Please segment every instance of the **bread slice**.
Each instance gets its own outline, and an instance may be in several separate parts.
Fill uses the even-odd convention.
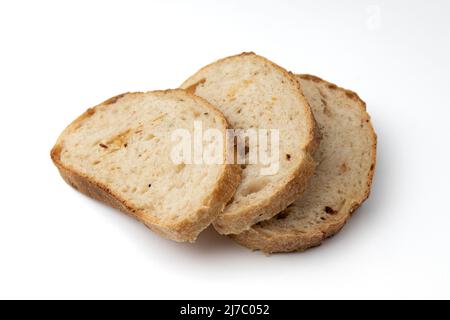
[[[316,144],[314,119],[310,108],[294,76],[272,62],[253,53],[242,53],[242,54],[221,59],[201,69],[183,83],[181,87],[209,101],[222,111],[232,127],[236,129],[279,129],[279,171],[269,175],[263,174],[261,168],[265,166],[261,162],[244,165],[242,181],[233,199],[213,224],[220,234],[237,234],[249,229],[253,224],[271,218],[290,204],[304,191],[308,179],[314,172],[314,163],[311,154]]]
[[[363,101],[354,92],[340,88],[333,84],[311,75],[298,75],[297,77],[311,106],[322,135],[322,140],[320,146],[314,156],[318,163],[315,174],[310,181],[306,191],[299,199],[272,219],[255,225],[249,230],[241,234],[231,236],[237,242],[251,249],[258,249],[268,253],[304,250],[310,247],[319,245],[326,238],[338,232],[344,225],[354,211],[369,196],[376,159],[376,137]]]
[[[81,192],[95,199],[102,201],[135,217],[157,233],[175,241],[194,241],[199,233],[215,219],[233,195],[240,181],[240,167],[225,164],[209,165],[181,163],[176,164],[172,161],[171,150],[175,145],[170,136],[174,130],[183,128],[192,132],[195,120],[202,121],[203,129],[216,128],[224,135],[228,124],[220,112],[204,100],[179,89],[141,93],[126,93],[110,99],[88,110],[65,129],[57,141],[51,152],[51,157],[66,182]]]

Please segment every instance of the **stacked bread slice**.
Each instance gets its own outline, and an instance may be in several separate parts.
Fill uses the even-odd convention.
[[[216,230],[223,234],[236,234],[247,230],[254,224],[271,218],[292,203],[305,189],[309,177],[314,173],[314,163],[312,153],[316,147],[315,124],[311,109],[303,95],[299,83],[293,75],[266,59],[252,53],[244,53],[239,55],[225,58],[203,68],[183,83],[181,87],[209,101],[222,111],[232,127],[245,130],[250,128],[279,130],[279,167],[277,172],[270,175],[261,174],[261,163],[250,163],[243,165],[243,177],[234,197],[214,223]]]
[[[51,152],[51,157],[65,181],[79,191],[132,215],[156,232],[175,241],[195,241],[199,233],[212,223],[220,234],[228,235],[243,246],[267,252],[282,252],[303,250],[316,245],[339,230],[354,210],[368,197],[375,165],[376,138],[363,102],[356,94],[313,76],[293,74],[270,61],[253,53],[244,53],[217,61],[201,69],[182,84],[180,89],[139,93],[128,93],[110,99],[87,111],[64,130]],[[174,160],[174,132],[185,132],[192,144],[183,150],[197,155],[197,161]],[[214,139],[196,139],[199,125],[204,132],[211,130],[216,134]],[[212,153],[217,161],[213,163],[205,161],[207,152]],[[272,156],[269,162],[261,160],[267,155]],[[250,133],[256,133],[253,141]]]
[[[312,75],[297,75],[297,78],[312,109],[322,137],[320,145],[314,156],[317,163],[316,171],[303,195],[272,219],[260,222],[245,232],[230,236],[237,242],[249,248],[261,250],[268,253],[275,252],[300,251],[320,244],[324,239],[333,235],[341,229],[352,214],[369,195],[375,167],[376,155],[376,136],[367,113],[365,103],[353,92],[339,87]]]
[[[171,90],[140,93],[127,93],[108,100],[93,108],[89,109],[64,130],[51,152],[51,156],[65,181],[75,188],[91,197],[102,201],[135,217],[157,233],[177,241],[194,241],[199,233],[215,220],[232,196],[240,181],[240,171],[236,166],[225,164],[212,165],[173,163],[170,155],[172,142],[171,133],[176,129],[183,129],[193,131],[194,119],[201,119],[204,126],[216,128],[225,135],[228,123],[220,112],[206,101],[182,90]]]

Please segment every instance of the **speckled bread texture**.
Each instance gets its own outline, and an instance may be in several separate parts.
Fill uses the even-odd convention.
[[[295,76],[267,59],[252,53],[242,53],[242,54],[221,59],[201,69],[183,83],[181,87],[207,100],[222,111],[232,127],[236,129],[280,129],[279,172],[272,175],[261,175],[261,163],[243,166],[243,177],[234,197],[213,224],[216,230],[222,234],[237,234],[249,229],[254,224],[271,218],[290,204],[301,195],[314,171],[315,163],[311,155],[317,145],[317,141],[314,118]]]
[[[268,253],[278,252],[301,251],[321,244],[323,240],[337,233],[344,225],[351,215],[369,195],[376,162],[376,136],[367,113],[365,104],[354,92],[340,88],[333,84],[311,75],[298,75],[297,77],[311,106],[322,135],[321,144],[314,156],[318,163],[315,174],[312,178],[304,194],[295,202],[272,219],[256,224],[249,230],[241,234],[231,236],[234,240],[246,247]]]
[[[128,93],[114,97],[87,111],[66,128],[60,136],[51,152],[51,157],[66,182],[79,191],[95,199],[99,200],[136,218],[157,233],[175,241],[194,241],[199,233],[215,219],[233,195],[240,181],[240,168],[235,165],[220,164],[216,165],[184,164],[175,164],[169,155],[174,143],[171,139],[171,133],[178,128],[184,128],[192,132],[194,120],[201,120],[205,130],[209,127],[219,129],[224,135],[228,125],[221,112],[204,100],[180,89],[142,93]]]

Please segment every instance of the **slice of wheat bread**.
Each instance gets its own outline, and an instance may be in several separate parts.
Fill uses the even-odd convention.
[[[174,163],[170,154],[174,144],[171,134],[175,129],[186,129],[192,132],[194,120],[200,120],[205,128],[216,128],[224,135],[228,125],[221,112],[204,100],[181,89],[140,93],[128,93],[114,97],[88,110],[65,129],[57,141],[51,152],[51,157],[66,182],[81,192],[91,197],[104,202],[133,216],[159,234],[176,241],[194,241],[199,233],[215,219],[233,195],[240,181],[240,169],[237,165],[217,164],[204,164]]]
[[[312,75],[298,75],[297,79],[301,83],[305,96],[309,102],[322,135],[322,139],[319,147],[314,156],[318,163],[315,174],[311,179],[305,193],[295,202],[272,219],[256,224],[249,230],[241,234],[231,236],[235,241],[249,248],[269,253],[278,252],[301,251],[320,244],[325,239],[337,233],[344,225],[351,215],[369,195],[376,161],[376,137],[363,101],[353,92],[339,87]]]
[[[216,230],[222,234],[236,234],[249,229],[254,224],[272,217],[292,203],[304,190],[308,179],[314,172],[314,162],[311,155],[317,142],[315,135],[315,122],[310,108],[294,75],[268,60],[253,53],[242,53],[242,54],[221,59],[201,69],[183,83],[181,87],[208,100],[222,111],[232,127],[236,129],[279,129],[279,171],[275,174],[269,175],[261,174],[262,163],[243,165],[243,179],[233,199],[213,224]]]

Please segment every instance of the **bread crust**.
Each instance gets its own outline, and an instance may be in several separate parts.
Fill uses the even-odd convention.
[[[263,202],[257,205],[245,207],[233,214],[233,216],[225,215],[220,215],[213,223],[214,228],[221,234],[235,234],[249,230],[255,224],[262,221],[270,219],[283,210],[301,196],[306,189],[309,179],[314,173],[316,163],[310,154],[306,154],[303,162],[297,169],[295,173],[291,175],[288,183],[286,184],[270,197],[266,198]]]
[[[308,102],[304,96],[300,83],[296,80],[295,75],[269,60],[252,52],[244,52],[237,55],[224,58],[207,65],[202,68],[184,82],[180,87],[185,88],[191,92],[195,93],[198,82],[193,85],[187,86],[187,84],[212,65],[231,59],[242,56],[252,56],[270,65],[283,74],[288,81],[294,86],[296,94],[303,105],[305,114],[307,118],[305,119],[306,125],[309,129],[304,148],[304,160],[296,169],[293,174],[286,179],[287,182],[274,193],[263,201],[252,205],[247,205],[237,210],[230,214],[225,213],[220,215],[214,222],[213,225],[217,232],[224,235],[233,234],[238,234],[250,229],[252,225],[271,218],[284,209],[298,198],[305,191],[309,178],[313,175],[316,164],[312,157],[312,155],[318,146],[320,139],[317,128],[315,119]]]
[[[134,93],[126,93],[113,97],[94,107],[90,108],[67,127],[60,136],[50,153],[51,159],[58,169],[62,177],[70,186],[84,194],[94,199],[107,204],[135,218],[143,223],[149,228],[160,235],[179,242],[194,242],[200,232],[206,228],[217,216],[223,209],[228,201],[232,198],[241,178],[241,169],[236,165],[231,165],[223,164],[222,173],[215,187],[207,198],[203,207],[188,215],[189,219],[187,219],[169,224],[164,224],[156,217],[147,215],[142,211],[134,207],[125,199],[116,194],[105,185],[63,164],[60,157],[63,139],[66,134],[77,127],[83,120],[93,115],[97,108],[104,107],[113,104],[126,95],[144,94],[140,92]],[[181,89],[170,89],[172,90],[151,91],[155,94],[162,94],[179,92],[190,96],[195,100],[205,106],[211,111],[219,115],[225,128],[229,127],[227,122],[220,111],[205,100],[199,97],[193,95]]]
[[[362,204],[369,196],[371,189],[376,163],[376,157],[377,137],[374,130],[369,116],[366,111],[366,104],[355,92],[339,87],[332,83],[313,75],[306,74],[296,75],[301,79],[309,80],[314,82],[326,84],[330,90],[337,90],[343,93],[355,102],[363,113],[370,131],[372,143],[371,147],[372,151],[372,156],[370,168],[368,173],[366,186],[362,196],[355,200],[350,207],[344,207],[340,209],[345,211],[340,220],[329,223],[324,223],[322,229],[308,234],[292,232],[288,232],[281,234],[274,234],[253,228],[237,235],[229,235],[233,240],[244,246],[254,250],[260,250],[266,253],[291,252],[296,251],[303,251],[311,247],[319,246],[323,241],[339,232],[350,218],[357,208],[359,208]]]

